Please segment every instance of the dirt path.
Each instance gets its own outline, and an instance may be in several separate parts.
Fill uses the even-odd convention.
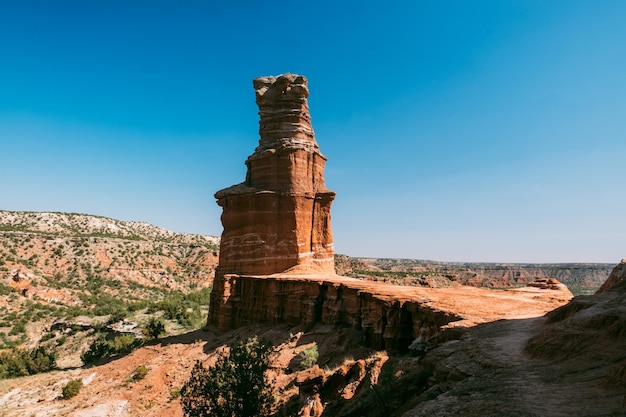
[[[604,385],[606,372],[593,364],[582,364],[576,361],[548,361],[530,358],[523,352],[527,341],[539,331],[544,319],[540,317],[498,321],[478,326],[470,331],[465,339],[456,343],[452,351],[443,347],[433,351],[434,359],[449,371],[455,368],[464,373],[467,377],[457,382],[443,381],[430,390],[439,389],[442,393],[405,414],[404,417],[414,417],[426,415],[430,417],[456,416],[471,417],[504,416],[532,417],[609,416],[626,416],[626,408],[621,407],[622,399],[620,394],[606,389]]]

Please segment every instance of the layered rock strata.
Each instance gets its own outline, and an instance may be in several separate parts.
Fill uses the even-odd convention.
[[[246,161],[247,173],[245,182],[219,191],[215,194],[218,204],[223,208],[222,221],[224,229],[222,236],[219,269],[221,273],[266,274],[290,272],[307,273],[334,273],[334,256],[330,217],[330,206],[336,194],[326,188],[324,178],[325,156],[321,154],[314,136],[307,101],[309,93],[305,77],[289,74],[276,77],[263,77],[253,80],[260,117],[259,145]]]
[[[216,302],[220,307],[215,322],[218,333],[254,323],[301,325],[306,329],[316,324],[324,324],[353,328],[362,332],[364,344],[372,348],[406,351],[416,339],[423,344],[457,337],[464,328],[485,322],[499,319],[538,316],[567,302],[573,296],[564,286],[554,289],[542,289],[529,287],[505,291],[496,291],[471,287],[437,288],[406,287],[329,275],[295,275],[279,274],[272,276],[243,276],[227,273],[222,279],[220,297]]]
[[[461,320],[461,317],[403,297],[394,297],[387,293],[359,285],[360,281],[320,276],[289,276],[257,277],[229,274],[224,277],[224,291],[222,295],[222,313],[217,329],[219,333],[235,328],[259,322],[274,324],[284,323],[303,326],[307,328],[317,324],[325,324],[351,327],[362,331],[365,344],[378,349],[406,350],[417,335],[423,335],[430,338],[439,334],[441,327],[452,321]]]
[[[219,191],[215,195],[217,202],[223,209],[221,220],[224,228],[221,240],[220,262],[216,272],[208,322],[216,324],[224,320],[222,311],[225,276],[229,274],[268,275],[278,273],[303,273],[334,274],[334,254],[329,210],[336,193],[326,188],[324,177],[325,157],[320,151],[314,135],[307,102],[309,92],[306,77],[286,73],[277,77],[260,77],[253,81],[260,116],[259,143],[253,154],[246,160],[247,174],[244,182]]]
[[[597,290],[596,294],[604,292],[614,287],[623,286],[626,281],[626,258],[623,258],[620,263],[613,269],[609,277],[605,283]]]

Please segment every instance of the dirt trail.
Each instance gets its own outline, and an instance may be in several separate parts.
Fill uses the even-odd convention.
[[[556,380],[552,383],[546,380],[546,367],[538,361],[530,359],[524,353],[524,348],[528,340],[538,331],[543,318],[534,318],[530,319],[512,320],[492,325],[495,332],[492,338],[487,337],[486,341],[489,346],[486,351],[499,366],[508,368],[500,382],[504,390],[518,391],[519,402],[529,413],[543,416],[566,417],[576,415],[576,409],[571,407],[571,387],[561,385]]]
[[[454,343],[454,349],[434,351],[435,359],[441,361],[441,366],[448,369],[456,367],[465,373],[466,378],[457,382],[443,381],[437,387],[442,393],[405,414],[404,417],[415,417],[425,415],[432,417],[454,416],[473,417],[500,416],[538,417],[603,416],[626,416],[626,409],[621,408],[623,394],[605,389],[605,373],[592,364],[586,366],[574,361],[549,361],[529,358],[524,352],[527,341],[539,331],[544,319],[543,317],[499,321],[478,326],[470,331],[464,340]]]

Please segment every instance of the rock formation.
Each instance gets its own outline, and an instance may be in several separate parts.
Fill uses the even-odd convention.
[[[330,218],[330,205],[336,194],[326,188],[324,178],[325,157],[321,153],[315,139],[308,108],[307,99],[309,94],[306,77],[289,74],[276,77],[263,77],[253,80],[260,117],[259,145],[246,162],[248,168],[245,182],[219,191],[215,195],[219,205],[223,208],[222,221],[224,229],[222,234],[219,273],[228,273],[264,275],[276,273],[334,273],[334,257]]]
[[[402,287],[354,280],[342,277],[298,276],[241,276],[227,273],[220,281],[219,310],[212,304],[211,311],[216,312],[215,321],[219,333],[235,328],[260,322],[272,324],[287,323],[293,325],[302,325],[308,329],[318,323],[355,328],[362,331],[365,344],[378,349],[389,349],[405,351],[416,336],[422,334],[430,338],[438,336],[441,328],[450,322],[462,320],[461,316],[448,312],[436,305],[432,307],[417,287],[412,290],[416,293],[406,294]],[[411,298],[421,299],[413,302]]]
[[[330,207],[336,193],[326,189],[324,179],[325,157],[320,153],[311,125],[307,102],[308,93],[307,80],[301,76],[287,74],[276,77],[264,77],[253,80],[260,117],[260,142],[254,153],[245,161],[248,168],[245,182],[216,192],[217,203],[223,208],[222,221],[224,229],[221,240],[221,251],[211,296],[208,324],[214,325],[219,333],[250,324],[258,323],[302,325],[306,330],[318,323],[351,327],[361,331],[365,344],[374,348],[406,351],[416,338],[425,341],[440,338],[442,332],[455,333],[457,328],[483,321],[495,315],[499,318],[527,313],[527,297],[541,299],[536,288],[520,290],[519,301],[498,302],[498,308],[482,309],[500,294],[468,287],[460,292],[452,289],[434,293],[425,288],[406,287],[364,281],[335,275],[332,236],[330,224]],[[559,287],[544,303],[538,300],[531,308],[534,314],[547,311],[552,303],[559,305],[571,298],[571,293]]]
[[[259,145],[246,162],[247,174],[244,182],[219,191],[215,195],[218,203],[223,209],[222,218],[223,230],[219,265],[216,272],[208,321],[222,328],[231,328],[232,314],[228,313],[225,275],[309,274],[313,273],[334,275],[334,255],[329,209],[336,194],[326,188],[324,178],[325,156],[321,154],[314,135],[307,102],[309,92],[306,77],[286,73],[277,77],[260,77],[253,81],[260,116]]]
[[[596,295],[617,286],[623,286],[626,281],[626,258],[624,258],[613,270],[610,275],[606,282],[597,290]]]

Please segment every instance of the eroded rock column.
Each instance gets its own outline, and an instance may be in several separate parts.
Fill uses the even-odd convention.
[[[335,193],[326,188],[324,178],[325,156],[320,152],[311,123],[307,100],[309,93],[306,77],[290,74],[276,76],[260,77],[253,81],[260,116],[259,143],[253,154],[246,160],[247,174],[244,182],[219,191],[215,195],[218,204],[223,208],[222,223],[224,228],[221,240],[220,261],[217,269],[208,322],[216,324],[227,317],[219,318],[219,311],[224,302],[224,275],[236,275],[305,274],[334,274],[334,256],[330,212]]]

